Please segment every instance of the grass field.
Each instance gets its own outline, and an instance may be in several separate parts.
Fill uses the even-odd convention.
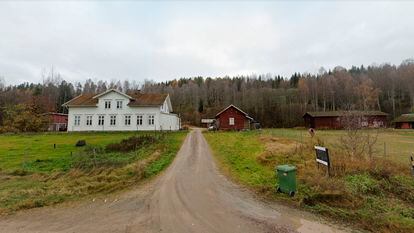
[[[342,160],[341,152],[337,147],[339,139],[345,131],[317,131],[317,138],[311,138],[306,130],[292,129],[266,129],[261,131],[237,132],[206,132],[205,135],[223,171],[236,181],[251,188],[267,198],[277,200],[324,215],[332,219],[346,222],[354,225],[358,228],[374,232],[411,232],[414,227],[414,179],[410,174],[410,168],[407,157],[414,148],[414,131],[384,130],[379,133],[378,144],[376,145],[377,157],[369,161],[365,160]],[[275,193],[278,181],[274,171],[275,167],[281,164],[293,164],[297,166],[298,190],[297,194],[292,198],[285,194]],[[316,166],[313,146],[318,140],[330,148],[332,163],[341,169],[344,165],[344,171],[340,170],[330,177],[326,177],[324,171]],[[382,151],[384,142],[386,142],[387,152],[385,159]]]
[[[378,140],[375,147],[377,156],[383,157],[390,160],[403,163],[408,164],[409,160],[409,156],[414,155],[414,130],[379,129]],[[309,134],[307,130],[297,129],[265,129],[262,133],[277,137],[288,138],[296,141],[300,143],[301,141],[305,143],[309,138]],[[334,149],[339,147],[339,138],[344,134],[344,130],[316,130],[316,136],[321,139],[330,150],[334,153],[337,151]]]
[[[67,200],[73,200],[95,194],[103,194],[113,192],[135,184],[145,178],[155,175],[170,164],[185,138],[186,132],[170,132],[162,134],[151,132],[110,132],[106,133],[67,133],[0,135],[0,213],[8,213],[20,209],[38,207],[61,202]],[[115,143],[132,136],[141,136],[150,135],[158,139],[155,143],[144,145],[131,152],[108,152],[103,149],[108,143]],[[77,140],[86,140],[87,147],[75,147]]]

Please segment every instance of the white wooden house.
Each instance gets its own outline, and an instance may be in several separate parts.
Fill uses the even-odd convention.
[[[154,130],[180,130],[180,119],[177,115],[172,113],[172,107],[169,94],[140,93],[126,94],[114,89],[111,89],[99,94],[83,94],[78,96],[62,105],[68,108],[68,131],[115,131]]]

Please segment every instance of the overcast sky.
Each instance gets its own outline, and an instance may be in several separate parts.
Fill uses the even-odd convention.
[[[215,76],[260,73],[269,73],[289,76],[295,72],[305,72],[316,73],[320,67],[331,68],[340,65],[345,67],[386,63],[400,64],[402,60],[414,57],[414,2],[404,1],[381,2],[337,1],[249,2],[245,1],[207,2],[172,1],[140,2],[103,2],[75,1],[54,3],[50,1],[40,2],[2,2],[0,4],[0,73],[9,85],[26,81],[41,82],[41,71],[53,66],[67,81],[83,81],[87,78],[108,80],[115,79],[142,81],[147,78],[159,81],[192,76]]]

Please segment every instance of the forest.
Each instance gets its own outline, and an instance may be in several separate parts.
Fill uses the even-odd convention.
[[[148,80],[143,82],[114,80],[109,81],[87,79],[83,82],[70,83],[57,71],[52,69],[42,74],[43,83],[24,83],[17,85],[6,85],[4,79],[0,77],[0,126],[3,131],[37,131],[42,122],[30,124],[33,115],[39,115],[48,112],[57,112],[66,113],[67,109],[63,108],[62,104],[74,97],[83,93],[97,93],[113,88],[127,93],[134,91],[157,93],[169,93],[172,101],[174,112],[180,115],[183,123],[199,125],[201,118],[212,118],[220,110],[230,104],[234,104],[248,113],[264,127],[295,127],[304,125],[302,115],[308,111],[357,110],[378,110],[388,113],[390,121],[401,114],[414,111],[414,59],[408,59],[397,65],[388,64],[365,66],[354,66],[349,69],[338,66],[331,70],[320,69],[317,74],[295,73],[290,77],[268,74],[255,74],[243,76],[205,77],[198,77],[178,78],[170,81],[160,82]]]

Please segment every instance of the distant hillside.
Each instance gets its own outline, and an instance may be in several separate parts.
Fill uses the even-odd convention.
[[[202,77],[183,78],[165,82],[146,81],[143,85],[138,85],[136,81],[113,81],[109,83],[105,81],[94,82],[89,79],[83,84],[65,82],[59,73],[51,72],[42,84],[32,84],[26,83],[13,86],[6,86],[0,83],[0,124],[7,109],[19,104],[29,105],[38,112],[47,112],[51,111],[66,112],[62,104],[80,93],[98,93],[110,88],[116,88],[124,92],[141,90],[143,92],[169,93],[172,99],[174,111],[180,114],[184,122],[199,124],[201,118],[212,117],[221,109],[230,104],[234,104],[247,112],[265,127],[290,127],[303,125],[302,114],[307,111],[321,111],[354,109],[363,110],[379,110],[389,113],[391,118],[414,110],[414,60],[407,60],[398,66],[386,64],[378,66],[356,67],[349,69],[338,67],[333,70],[326,71],[322,69],[318,74],[302,74],[296,73],[289,78],[271,75],[253,75],[247,76],[206,78]]]

